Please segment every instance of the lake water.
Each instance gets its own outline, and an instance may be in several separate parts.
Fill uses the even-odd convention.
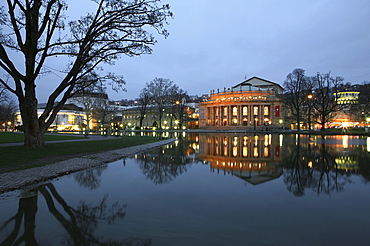
[[[0,245],[192,245],[368,245],[370,238],[370,138],[349,136],[321,136],[228,134],[176,134],[178,140],[171,145],[92,169],[83,171],[23,190],[0,195]]]

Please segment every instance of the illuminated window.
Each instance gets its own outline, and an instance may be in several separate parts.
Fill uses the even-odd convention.
[[[258,115],[258,106],[254,106],[253,109],[253,111],[254,115]]]
[[[258,151],[258,147],[254,147],[253,150],[253,157],[258,157],[259,155]]]
[[[75,118],[74,115],[68,115],[68,124],[73,125],[74,123]]]
[[[248,137],[246,136],[244,137],[243,138],[243,145],[246,146],[248,145]]]
[[[244,106],[243,109],[243,116],[247,116],[248,114],[248,107]]]
[[[237,107],[233,107],[233,116],[237,116],[238,114],[238,112]]]
[[[268,106],[264,106],[264,114],[265,116],[269,115],[269,107]]]
[[[21,122],[21,115],[19,114],[17,114],[16,117],[17,124],[20,124]]]
[[[233,145],[236,146],[238,145],[238,137],[234,137],[233,140]]]
[[[227,110],[228,112],[228,107],[224,107],[223,110],[223,115],[225,116],[229,115],[228,114]]]
[[[235,145],[233,148],[233,155],[235,158],[238,154],[238,149]]]
[[[244,146],[246,147],[243,147],[243,157],[248,157],[248,147]]]

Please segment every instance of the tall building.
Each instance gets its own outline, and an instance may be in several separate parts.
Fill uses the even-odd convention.
[[[205,129],[233,129],[262,130],[280,127],[282,116],[281,111],[283,102],[280,96],[283,92],[283,88],[279,84],[263,79],[256,77],[252,77],[230,88],[225,88],[216,92],[212,90],[208,99],[199,104],[199,127]]]

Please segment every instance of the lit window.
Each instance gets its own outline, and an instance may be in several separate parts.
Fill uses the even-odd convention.
[[[243,116],[247,116],[248,114],[248,107],[244,106],[246,107],[243,107]]]
[[[258,106],[254,106],[253,109],[254,115],[258,115]]]
[[[269,115],[269,107],[268,106],[264,106],[264,114],[265,116]]]
[[[233,107],[233,116],[237,116],[238,114],[238,112],[237,107]]]

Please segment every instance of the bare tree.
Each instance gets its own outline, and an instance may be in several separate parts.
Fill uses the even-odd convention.
[[[169,99],[169,92],[174,85],[172,80],[161,78],[156,78],[150,82],[146,84],[146,88],[149,93],[150,91],[150,96],[152,99],[154,105],[156,105],[157,109],[157,116],[159,125],[159,129],[162,129],[162,120],[164,112],[167,106],[171,103]]]
[[[104,95],[108,95],[103,92],[99,93],[100,97],[95,102],[95,107],[93,112],[96,119],[99,123],[105,130],[105,134],[108,135],[108,132],[110,128],[109,122],[110,123],[117,109],[118,108],[114,106],[109,103],[109,97],[105,98]]]
[[[287,106],[291,113],[295,118],[297,126],[297,130],[300,130],[300,121],[301,123],[304,107],[304,105],[307,100],[307,96],[311,91],[309,79],[305,74],[305,70],[298,68],[293,70],[293,72],[288,74],[284,83],[285,94],[284,95],[284,102],[286,106]]]
[[[139,122],[140,129],[143,125],[143,123],[146,113],[147,115],[148,109],[148,107],[152,100],[151,94],[149,90],[148,92],[148,88],[143,88],[140,93],[138,100],[137,98],[140,115],[139,118]]]
[[[17,110],[17,106],[15,101],[10,99],[9,100],[2,102],[0,102],[0,125],[5,125],[5,130],[8,130],[10,126],[8,125],[10,121],[11,122],[15,122],[14,121],[15,114]]]
[[[0,104],[8,100],[9,96],[8,97],[8,93],[5,87],[0,84]]]
[[[173,119],[178,120],[178,125],[180,129],[181,129],[186,120],[186,102],[189,98],[188,93],[176,85],[174,86],[173,86],[169,92],[170,94],[171,101],[175,103],[172,104],[171,123],[171,127]]]
[[[334,78],[330,76],[330,72],[328,73],[318,73],[313,79],[316,83],[315,98],[313,106],[315,110],[316,114],[316,118],[318,122],[321,126],[321,130],[324,131],[326,123],[328,123],[335,115],[335,113],[342,109],[342,105],[339,104],[337,100],[338,98],[338,87],[344,79],[338,76]]]
[[[30,147],[44,147],[44,133],[51,124],[59,111],[85,76],[96,72],[102,64],[112,65],[122,54],[133,56],[152,53],[150,46],[155,44],[156,40],[147,30],[147,26],[151,27],[161,35],[168,36],[168,32],[163,28],[167,18],[172,16],[168,5],[161,5],[159,0],[137,0],[133,1],[111,0],[95,0],[91,2],[96,5],[96,11],[78,19],[67,22],[66,12],[67,8],[67,0],[6,0],[0,8],[0,69],[12,78],[13,86],[0,79],[0,83],[17,96],[25,133],[25,140],[24,145]],[[68,58],[64,72],[54,91],[50,93],[45,110],[38,116],[37,109],[36,82],[45,71],[49,70],[48,62],[57,59],[63,61],[60,57]],[[122,78],[109,73],[103,77],[111,80],[115,85],[120,85],[124,82]],[[23,62],[19,62],[15,57],[23,57]],[[24,67],[17,66],[24,63]],[[20,56],[13,53],[18,52]]]

